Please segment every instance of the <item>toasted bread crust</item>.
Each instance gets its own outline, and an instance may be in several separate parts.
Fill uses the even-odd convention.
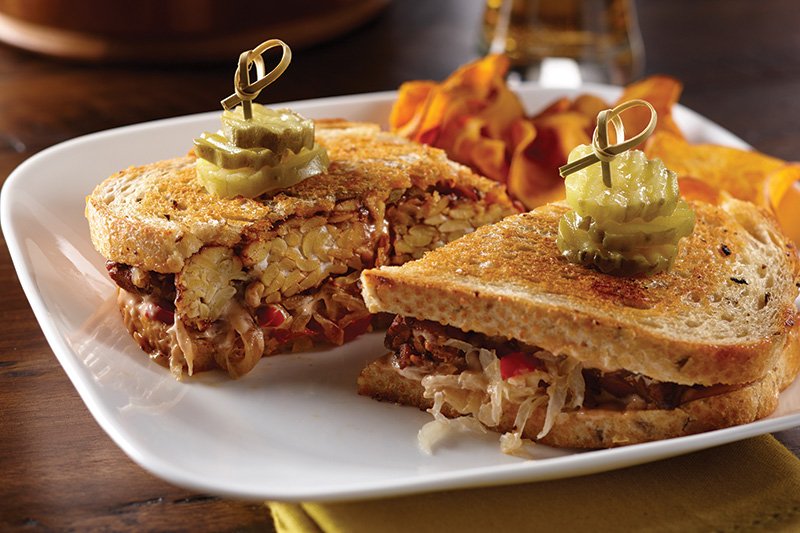
[[[331,163],[326,175],[309,179],[276,194],[252,199],[239,197],[226,199],[210,195],[196,178],[193,155],[122,170],[105,180],[87,197],[86,213],[94,246],[108,260],[163,273],[175,273],[180,271],[186,259],[206,245],[235,246],[248,227],[258,224],[258,230],[263,232],[276,223],[293,216],[305,217],[332,210],[338,202],[356,198],[367,206],[386,200],[394,191],[417,187],[424,190],[449,179],[491,201],[499,201],[510,207],[511,202],[501,185],[479,176],[463,166],[448,160],[443,151],[414,143],[380,130],[377,125],[334,120],[317,122],[317,141],[327,148]]]
[[[748,423],[767,416],[777,408],[779,392],[790,384],[800,369],[800,346],[798,328],[794,328],[782,349],[777,366],[760,379],[729,392],[688,402],[674,409],[623,410],[589,409],[563,412],[558,415],[550,432],[538,442],[552,446],[589,449],[615,447],[688,435]],[[358,393],[375,399],[425,409],[432,407],[432,400],[423,396],[424,390],[420,382],[400,375],[392,366],[387,355],[371,363],[363,370],[358,379]],[[532,414],[525,426],[523,437],[534,440],[544,424],[545,408],[541,408]],[[512,403],[504,410],[499,426],[493,429],[499,432],[512,431],[518,405]],[[441,412],[450,418],[462,415],[445,403]]]
[[[794,300],[797,294],[798,262],[794,246],[783,237],[772,217],[751,204],[729,199],[720,207],[695,202],[697,222],[693,235],[681,241],[679,254],[671,271],[648,277],[619,278],[570,263],[561,257],[555,243],[558,219],[568,208],[563,204],[552,204],[524,214],[509,217],[400,267],[384,267],[362,273],[363,295],[369,309],[436,321],[470,331],[516,339],[557,354],[567,354],[592,367],[606,371],[627,370],[662,381],[700,385],[749,383],[761,379],[778,361],[785,338],[794,321]]]

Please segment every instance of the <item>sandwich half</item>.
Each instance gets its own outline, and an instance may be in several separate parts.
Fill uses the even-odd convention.
[[[695,202],[696,224],[694,233],[683,240],[672,270],[647,277],[616,277],[566,261],[555,246],[559,219],[569,208],[564,204],[552,204],[490,225],[402,266],[385,266],[362,273],[363,295],[369,311],[398,314],[386,337],[387,355],[367,366],[358,379],[359,394],[430,410],[439,422],[463,415],[504,434],[501,441],[506,452],[518,449],[523,438],[561,447],[605,448],[675,437],[746,423],[767,416],[776,409],[779,392],[791,383],[800,368],[795,302],[799,270],[795,247],[781,234],[773,218],[752,204],[730,199],[717,206]]]
[[[219,367],[235,378],[249,372],[264,354],[307,348],[318,342],[340,344],[369,329],[372,318],[360,297],[359,276],[362,269],[384,265],[398,265],[517,211],[501,186],[449,160],[441,150],[423,146],[381,131],[377,125],[333,120],[316,123],[316,140],[328,150],[329,170],[276,193],[253,198],[222,198],[208,194],[196,177],[194,155],[123,170],[102,182],[87,199],[86,213],[94,246],[107,260],[109,274],[119,287],[118,303],[128,330],[144,351],[178,376]]]

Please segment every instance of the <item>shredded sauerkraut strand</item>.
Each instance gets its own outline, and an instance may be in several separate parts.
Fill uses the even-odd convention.
[[[522,434],[529,418],[537,408],[547,401],[546,397],[540,396],[526,398],[518,409],[515,419],[514,426],[514,430],[501,435],[500,442],[501,452],[511,455],[522,455],[523,446],[525,442],[533,443],[533,441],[522,438]],[[525,458],[531,458],[526,453]]]
[[[440,412],[444,402],[444,395],[440,392],[434,393],[434,405],[427,411],[433,415],[434,419],[423,426],[418,433],[418,445],[423,452],[432,456],[434,447],[450,434],[457,432],[468,432],[473,431],[483,433],[487,432],[486,428],[474,418],[470,416],[463,416],[452,419],[447,418]]]
[[[180,316],[176,315],[174,323],[168,331],[175,339],[169,360],[170,372],[176,379],[181,380],[183,369],[185,364],[189,376],[193,375],[193,365],[195,357],[195,347]],[[176,345],[178,349],[174,349]]]

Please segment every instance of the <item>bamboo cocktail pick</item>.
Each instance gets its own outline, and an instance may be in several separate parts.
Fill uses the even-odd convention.
[[[649,102],[637,98],[623,103],[611,109],[601,111],[597,118],[597,125],[594,131],[592,142],[593,153],[559,168],[559,173],[563,177],[596,163],[600,161],[602,168],[603,181],[606,187],[611,187],[611,175],[609,162],[618,155],[637,146],[649,137],[654,131],[657,121],[657,113]],[[651,114],[650,121],[643,131],[631,138],[626,140],[624,126],[620,116],[623,111],[637,106],[644,106],[648,108]],[[615,130],[617,143],[609,147],[608,140],[608,127],[609,121]]]
[[[252,50],[245,51],[240,54],[236,71],[234,77],[234,87],[235,93],[221,101],[223,108],[229,110],[242,102],[244,117],[248,121],[252,118],[251,101],[257,97],[260,91],[276,80],[286,69],[291,61],[292,55],[291,50],[287,44],[278,39],[271,39],[262,43]],[[265,67],[263,56],[265,52],[276,47],[282,47],[282,56],[280,62],[269,73],[265,73]],[[250,68],[254,63],[256,68],[256,80],[251,83],[250,78]]]

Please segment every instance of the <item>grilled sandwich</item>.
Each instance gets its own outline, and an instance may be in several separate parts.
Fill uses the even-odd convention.
[[[126,327],[144,351],[158,362],[168,366],[176,377],[218,367],[235,377],[248,373],[263,355],[288,350],[302,350],[320,342],[338,345],[369,329],[372,319],[360,296],[359,277],[362,269],[402,263],[517,211],[501,186],[449,160],[441,150],[423,146],[382,131],[375,125],[332,120],[316,123],[316,140],[327,149],[330,162],[327,172],[280,191],[253,198],[211,196],[196,179],[194,155],[123,170],[102,182],[87,199],[86,213],[94,246],[107,260],[109,274],[119,287],[118,302]]]
[[[475,421],[504,434],[501,441],[506,452],[519,450],[523,439],[571,448],[605,448],[675,437],[746,423],[770,415],[777,406],[779,392],[794,380],[800,366],[795,301],[800,273],[795,247],[782,235],[771,215],[751,204],[728,198],[718,206],[693,202],[696,220],[694,233],[683,240],[671,270],[650,276],[618,277],[566,261],[555,244],[560,217],[570,209],[566,204],[553,204],[489,225],[403,266],[387,266],[362,272],[363,295],[369,311],[398,314],[384,341],[390,353],[365,367],[358,380],[359,393],[379,399],[431,410],[436,418],[420,436],[433,435],[453,419]]]

